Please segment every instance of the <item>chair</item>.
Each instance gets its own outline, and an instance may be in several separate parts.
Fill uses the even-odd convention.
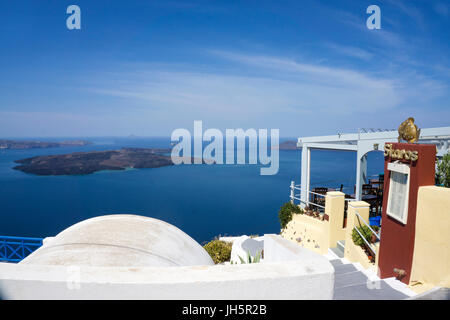
[[[375,194],[374,190],[377,190],[370,184],[363,184],[362,187],[362,195],[371,195]]]
[[[383,200],[384,184],[384,174],[379,174],[379,177],[378,182],[379,180],[378,186],[377,193],[376,191],[377,197],[377,214],[381,212],[379,211],[382,211]]]
[[[379,190],[383,190],[384,184],[384,174],[380,174],[379,177],[378,182],[379,180],[378,188]]]
[[[377,196],[376,198],[372,199],[363,199],[365,198],[362,199],[370,204],[370,215],[376,214],[378,210],[378,198],[377,191],[378,193],[378,188],[374,188],[371,184],[363,184],[362,187],[362,196],[368,195],[373,196]]]
[[[384,180],[384,174],[379,174],[377,179],[371,179],[369,180],[369,184],[373,185],[377,185],[376,186],[377,189],[381,189],[383,188]]]
[[[325,206],[325,197],[322,197],[317,194],[321,194],[326,195],[327,191],[328,193],[328,188],[326,187],[317,187],[313,189],[313,200],[312,202],[321,206]],[[321,209],[320,207],[319,209]]]
[[[383,187],[379,188],[378,187],[377,194],[377,214],[381,212],[379,211],[382,211],[383,199]]]
[[[383,194],[382,190],[379,190],[378,196],[377,199],[377,214],[381,214],[383,203]]]

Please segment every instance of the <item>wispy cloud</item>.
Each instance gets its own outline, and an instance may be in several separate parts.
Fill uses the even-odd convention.
[[[241,118],[264,118],[276,111],[285,115],[306,115],[320,112],[328,115],[337,114],[368,114],[391,110],[403,106],[418,106],[446,94],[448,85],[414,71],[405,70],[403,74],[397,75],[382,72],[375,75],[354,69],[343,68],[304,61],[298,61],[282,57],[247,54],[229,51],[212,50],[210,55],[226,61],[227,68],[222,70],[204,71],[196,71],[194,65],[188,70],[181,71],[178,65],[173,71],[167,64],[164,71],[153,65],[139,66],[139,73],[133,72],[132,64],[119,76],[125,80],[122,85],[109,84],[107,80],[92,90],[100,94],[142,101],[149,109],[176,114],[185,114],[202,119],[207,118],[216,120],[231,121]]]
[[[449,5],[443,0],[423,1],[381,1],[382,30],[367,30],[367,3],[308,1],[296,4],[249,3],[241,9],[231,2],[216,4],[201,0],[132,3],[123,10],[105,12],[103,18],[80,34],[85,45],[81,48],[64,35],[38,52],[38,60],[28,57],[42,39],[36,39],[29,26],[16,25],[19,33],[11,33],[9,47],[14,48],[19,34],[25,49],[23,59],[15,60],[15,49],[2,51],[5,73],[13,77],[2,81],[0,132],[38,131],[81,134],[98,132],[102,134],[168,134],[167,130],[192,124],[193,120],[200,119],[218,128],[232,126],[289,128],[291,134],[298,134],[299,126],[318,134],[320,128],[341,127],[344,122],[354,127],[377,118],[384,123],[386,114],[402,117],[411,110],[417,110],[417,118],[439,114],[437,122],[450,113],[448,46],[444,40],[447,34]],[[103,33],[113,17],[123,22],[117,33]],[[121,45],[111,45],[111,37],[117,38]],[[96,34],[105,34],[104,38],[91,38]]]
[[[373,57],[373,54],[366,50],[357,47],[351,46],[346,46],[333,43],[325,43],[325,47],[326,47],[339,54],[344,55],[350,57],[354,57],[359,59],[368,61],[369,60]]]
[[[261,55],[242,54],[233,52],[221,51],[212,51],[218,56],[242,64],[252,66],[261,70],[271,70],[270,76],[275,78],[280,77],[294,77],[292,81],[298,83],[311,84],[316,83],[327,87],[352,88],[350,89],[365,88],[373,89],[378,88],[389,88],[391,84],[389,79],[377,79],[369,76],[357,70],[334,67],[308,62],[300,62],[282,57],[267,56]]]
[[[407,2],[399,0],[384,0],[386,1],[400,10],[404,15],[409,17],[411,19],[417,24],[418,24],[423,28],[424,24],[423,17],[421,11],[416,7],[414,5],[411,1],[407,1]]]
[[[211,51],[216,56],[240,67],[236,70],[245,70],[245,74],[230,74],[229,70],[221,72],[171,71],[154,69],[150,67],[137,78],[134,72],[132,83],[110,87],[107,83],[93,90],[97,93],[145,101],[149,107],[176,112],[185,112],[189,110],[191,114],[206,117],[214,116],[224,119],[236,119],[236,117],[258,117],[275,112],[302,114],[320,111],[329,113],[342,112],[350,114],[355,111],[366,113],[393,108],[402,101],[397,92],[395,82],[387,78],[375,78],[355,70],[326,66],[305,62],[299,62],[281,57],[251,55],[220,51]],[[125,71],[120,78],[131,79]]]
[[[339,23],[350,27],[354,42],[359,44],[353,49],[342,47],[342,43],[332,43],[336,53],[351,55],[353,50],[353,57],[379,63],[375,65],[388,69],[407,73],[418,68],[424,72],[436,74],[437,69],[432,65],[446,63],[445,55],[436,54],[440,49],[434,50],[431,39],[436,36],[430,33],[432,29],[425,18],[425,13],[411,1],[398,1],[390,0],[381,5],[381,30],[368,30],[365,24],[366,17],[350,12],[328,7],[332,12],[331,16]],[[448,6],[436,1],[433,8],[443,16],[447,14]],[[435,59],[423,61],[424,55]],[[363,47],[362,52],[357,49]]]
[[[103,96],[113,103],[114,112],[108,113],[84,115],[57,113],[2,113],[0,127],[10,129],[18,125],[23,128],[32,126],[40,132],[80,132],[84,136],[113,130],[114,134],[145,134],[150,131],[154,134],[167,135],[175,128],[190,126],[194,120],[202,120],[210,126],[221,128],[237,127],[280,128],[290,128],[287,134],[297,134],[297,120],[302,119],[304,128],[313,128],[318,122],[323,126],[335,124],[336,117],[348,122],[357,114],[359,121],[365,118],[369,119],[387,113],[402,113],[401,109],[425,111],[424,107],[436,109],[436,101],[448,95],[448,85],[414,70],[406,69],[399,73],[390,68],[376,72],[339,67],[328,61],[328,64],[308,60],[222,50],[208,50],[209,59],[214,62],[208,67],[189,64],[128,63],[116,65],[113,71],[106,72],[102,70],[90,74],[88,82],[83,76],[84,87],[76,89],[97,96],[96,101],[101,101]]]

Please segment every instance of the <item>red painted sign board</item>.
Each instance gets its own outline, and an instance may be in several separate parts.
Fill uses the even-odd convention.
[[[385,143],[384,185],[381,236],[378,263],[380,278],[396,277],[404,283],[409,284],[413,257],[415,235],[417,200],[419,186],[434,185],[435,179],[436,145],[401,143]]]

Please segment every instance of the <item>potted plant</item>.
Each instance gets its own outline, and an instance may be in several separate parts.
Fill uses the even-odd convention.
[[[292,219],[293,215],[294,214],[299,214],[303,213],[303,210],[298,206],[290,202],[286,202],[280,209],[278,215],[280,222],[281,227],[283,230]]]
[[[371,235],[371,243],[374,243],[378,241],[378,240],[377,236],[373,233]],[[377,226],[374,225],[370,227],[378,234],[379,233],[379,229],[381,229]]]
[[[441,159],[437,161],[436,180],[436,184],[445,187],[450,187],[450,152],[446,154]]]

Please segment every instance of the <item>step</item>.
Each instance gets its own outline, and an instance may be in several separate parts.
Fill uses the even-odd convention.
[[[330,248],[330,249],[334,254],[340,258],[343,258],[344,256],[344,251],[339,247],[333,247],[335,248]]]
[[[336,274],[335,277],[335,289],[338,289],[343,287],[356,285],[361,284],[367,285],[368,279],[361,271],[352,271],[354,272],[350,272],[342,274]]]
[[[336,259],[328,261],[334,266],[332,267],[335,267],[339,265],[342,265],[343,264],[341,260],[339,259]]]
[[[337,247],[343,250],[341,251],[344,251],[345,247],[345,240],[340,240],[338,241],[337,242]]]
[[[438,287],[437,287],[423,293],[409,298],[408,300],[450,300],[450,288]]]
[[[344,264],[340,265],[334,266],[335,272],[335,276],[346,273],[350,272],[359,271],[353,264]]]
[[[408,296],[394,289],[387,284],[383,280],[379,281],[372,282],[370,288],[365,284],[352,285],[339,288],[335,288],[333,300],[399,300],[408,298]]]

